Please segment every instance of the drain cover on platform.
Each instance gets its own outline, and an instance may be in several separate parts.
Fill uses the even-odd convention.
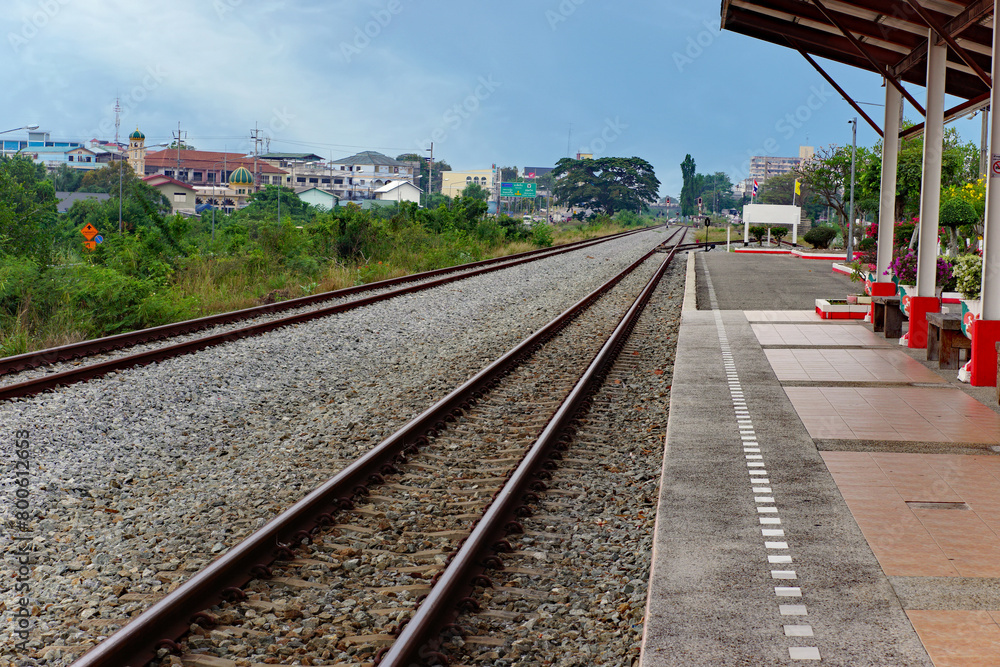
[[[964,502],[932,502],[910,501],[906,501],[906,505],[912,509],[939,510],[968,510],[971,508]]]

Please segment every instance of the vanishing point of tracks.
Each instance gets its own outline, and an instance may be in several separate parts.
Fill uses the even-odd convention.
[[[566,450],[584,443],[573,465],[592,465],[600,455],[601,416],[590,414],[592,397],[607,376],[678,247],[666,253],[654,250],[489,366],[161,600],[79,660],[77,666],[142,665],[154,658],[171,665],[170,651],[215,658],[221,666],[238,655],[244,664],[368,664],[393,665],[478,664],[491,659],[489,638],[465,637],[473,627],[488,631],[482,622],[459,615],[477,611],[483,593],[493,587],[492,571],[503,571],[506,554],[519,551],[512,546],[558,471]],[[333,599],[353,599],[355,612],[340,618],[320,612]],[[276,620],[261,627],[260,618]]]
[[[228,342],[366,306],[381,301],[572,251],[646,230],[642,229],[540,250],[421,273],[211,316],[8,357],[0,358],[0,377],[6,376],[0,384],[0,400],[29,396],[60,386],[88,380],[122,369],[154,363]],[[53,365],[103,354],[157,341],[168,341],[151,349],[88,364],[77,363],[64,368]],[[170,344],[168,340],[216,327],[220,328],[254,319],[261,321]],[[42,371],[23,379],[14,375],[42,367]],[[356,295],[364,295],[355,299],[343,300]],[[280,316],[287,311],[296,311],[292,314]],[[322,305],[332,301],[338,302],[333,305]]]

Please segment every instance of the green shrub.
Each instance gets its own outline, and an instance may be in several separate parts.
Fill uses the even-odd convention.
[[[785,227],[773,227],[769,229],[771,236],[779,246],[780,244],[780,240],[784,237],[789,233],[789,229]]]
[[[752,238],[761,245],[768,232],[768,228],[766,226],[758,225],[749,226],[748,232],[750,237]]]
[[[837,236],[838,232],[835,228],[828,226],[818,226],[811,229],[804,234],[803,239],[817,249],[827,249],[832,241]]]
[[[551,227],[545,222],[535,222],[531,228],[532,243],[540,247],[550,247],[553,242],[553,233]]]
[[[28,257],[9,257],[0,259],[0,316],[16,317],[31,300],[33,288],[39,284],[40,270],[39,264],[35,260]]]
[[[618,211],[614,216],[613,220],[621,226],[626,227],[640,226],[642,223],[642,217],[634,212],[625,210],[626,211]]]

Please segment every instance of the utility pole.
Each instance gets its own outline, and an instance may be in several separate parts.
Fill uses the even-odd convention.
[[[122,109],[120,106],[120,98],[116,97],[116,103],[114,108],[115,116],[115,141],[116,149],[120,149],[119,140],[120,116]]]
[[[122,171],[124,166],[122,158],[121,147],[119,140],[120,114],[121,110],[119,98],[116,97],[116,103],[114,108],[115,114],[115,149],[119,155],[119,234],[123,233],[122,199],[123,193],[123,189],[122,182],[123,178]]]
[[[848,122],[852,124],[852,152],[851,173],[850,194],[848,232],[845,242],[846,252],[846,260],[848,263],[853,262],[853,236],[854,214],[854,194],[855,174],[856,140],[857,116]]]
[[[178,180],[187,180],[180,178],[181,162],[180,153],[182,141],[186,137],[187,133],[181,131],[181,124],[178,120],[178,129],[174,137],[176,145],[176,170],[175,175]]]
[[[431,141],[429,150],[430,156],[428,163],[428,180],[426,198],[426,205],[429,209],[431,201],[431,196],[433,189],[433,181],[434,143]]]
[[[251,138],[254,144],[254,191],[257,192],[259,180],[258,167],[258,159],[259,149],[261,141],[259,128],[257,123],[255,123],[255,128],[251,132]]]

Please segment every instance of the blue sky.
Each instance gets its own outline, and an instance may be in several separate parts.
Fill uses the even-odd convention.
[[[257,124],[272,151],[311,152],[336,159],[367,148],[393,155],[425,149],[433,139],[435,155],[457,169],[487,168],[491,165],[549,166],[568,153],[591,152],[598,156],[640,156],[654,165],[663,195],[680,193],[680,163],[689,152],[701,173],[726,172],[735,180],[745,176],[750,154],[797,155],[799,145],[849,144],[852,109],[796,52],[720,30],[720,1],[509,0],[504,3],[434,0],[178,0],[157,3],[128,0],[7,0],[0,22],[4,55],[0,81],[5,94],[0,130],[35,122],[57,139],[113,138],[115,95],[121,96],[123,137],[138,125],[152,144],[170,141],[179,121],[192,145],[207,150],[251,151],[250,132]],[[820,61],[857,101],[881,104],[884,96],[879,76]],[[964,138],[979,141],[979,117],[955,124]],[[878,136],[861,120],[858,144],[872,146]],[[864,107],[881,125],[882,107]],[[924,89],[909,87],[919,101]]]

